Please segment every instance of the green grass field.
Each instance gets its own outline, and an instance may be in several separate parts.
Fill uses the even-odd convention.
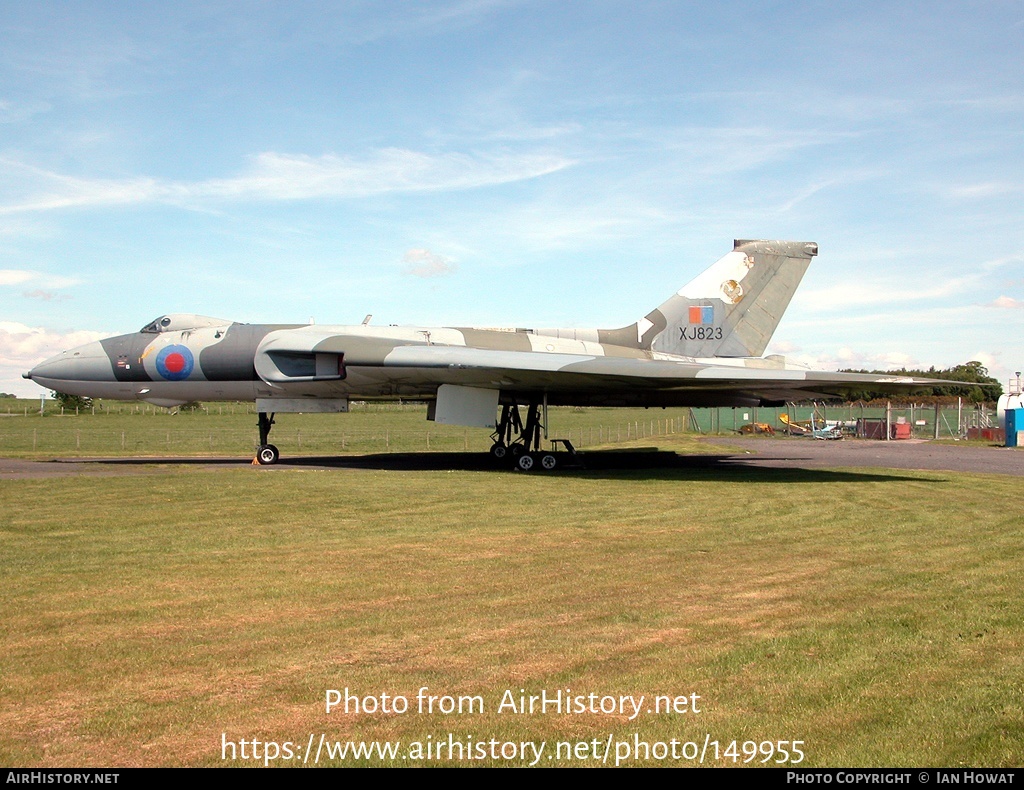
[[[44,415],[39,415],[40,401],[0,399],[0,454],[10,457],[44,457],[230,455],[254,453],[257,440],[255,405],[251,403],[209,403],[194,411],[176,412],[142,403],[98,401],[94,408],[79,414],[63,412],[55,401],[46,401]],[[353,403],[350,414],[282,414],[270,437],[285,456],[358,453],[486,450],[490,443],[486,431],[428,423],[424,404]],[[552,438],[569,438],[579,449],[689,432],[705,435],[730,435],[749,422],[767,423],[781,432],[785,431],[779,416],[788,413],[796,420],[808,420],[814,410],[817,419],[853,421],[862,418],[885,418],[885,407],[848,406],[683,409],[551,408],[549,424]],[[902,418],[914,426],[915,437],[934,437],[934,407],[893,408],[892,419]],[[966,408],[960,414],[955,406],[944,409],[939,416],[941,438],[958,436],[958,422],[965,427],[977,424],[980,412]]]
[[[112,402],[99,405],[95,413],[63,414],[51,404],[43,417],[38,414],[39,403],[20,402],[0,407],[0,454],[9,457],[43,457],[230,455],[254,454],[258,436],[254,403],[207,404],[203,410],[178,413],[147,405]],[[284,455],[443,451],[485,451],[492,444],[485,430],[435,424],[426,420],[426,407],[421,404],[359,404],[346,414],[281,414],[270,436]],[[551,437],[570,438],[579,448],[670,434],[685,430],[689,423],[689,409],[584,409],[560,408],[550,410]]]
[[[606,742],[620,743],[719,743],[718,765],[745,764],[744,744],[801,740],[807,766],[1015,766],[1024,762],[1024,606],[1020,602],[1021,546],[1018,478],[883,470],[654,469],[526,475],[503,472],[263,469],[152,465],[130,474],[0,481],[0,598],[4,612],[0,666],[0,764],[33,766],[221,765],[225,741],[236,744],[234,764],[264,764],[240,757],[240,740],[307,745],[309,739],[435,743],[444,740],[547,744],[541,765],[598,765]],[[700,713],[580,714],[498,712],[503,695],[569,689],[576,695],[699,697]],[[346,689],[359,696],[404,695],[412,708],[405,714],[325,712],[325,692]],[[484,712],[420,714],[415,699],[424,686],[430,695],[481,697]],[[320,759],[321,764],[530,764],[532,755],[507,760]],[[622,764],[691,765],[692,761],[627,756]],[[556,743],[585,744],[578,757],[556,759]],[[665,449],[690,447],[693,439],[668,436],[656,442]]]

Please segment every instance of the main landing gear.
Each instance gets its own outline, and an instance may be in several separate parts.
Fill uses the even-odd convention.
[[[279,460],[280,454],[278,449],[275,445],[269,444],[269,435],[271,428],[274,424],[274,413],[259,412],[259,420],[258,424],[260,437],[260,443],[254,460],[254,464],[263,465],[270,465],[274,464]]]
[[[502,406],[501,416],[492,437],[493,443],[490,449],[491,456],[496,460],[502,462],[511,462],[513,467],[521,471],[551,471],[560,465],[560,457],[554,451],[541,451],[541,436],[547,420],[542,419],[541,404],[531,403],[527,409],[526,422],[522,421],[518,405],[514,403]],[[575,456],[575,450],[567,440],[556,440],[564,445],[571,455]]]
[[[525,423],[521,417],[518,405],[514,403],[502,407],[501,416],[492,437],[493,443],[489,452],[496,461],[508,462],[519,471],[551,471],[564,464],[567,457],[575,461],[576,453],[572,444],[566,439],[551,440],[552,445],[561,444],[567,452],[541,451],[541,442],[546,422],[546,408],[537,403],[531,403],[527,409]],[[269,434],[275,422],[275,412],[258,412],[259,443],[253,465],[272,465],[278,462],[280,455],[278,448],[269,442]]]

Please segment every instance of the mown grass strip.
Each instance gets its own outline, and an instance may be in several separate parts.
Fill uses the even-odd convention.
[[[304,742],[311,732],[337,739],[435,739],[442,736],[542,740],[615,738],[803,740],[808,765],[1019,765],[1024,757],[1021,722],[1024,633],[1018,583],[1024,559],[1013,501],[1020,484],[1015,478],[874,470],[663,469],[539,476],[494,473],[357,470],[256,472],[181,468],[129,477],[2,481],[0,596],[3,612],[0,763],[40,765],[220,765],[221,737]],[[701,695],[700,715],[515,715],[496,712],[503,692],[569,689],[579,693]],[[475,715],[326,715],[324,692],[347,687],[356,693],[481,695],[488,709]]]

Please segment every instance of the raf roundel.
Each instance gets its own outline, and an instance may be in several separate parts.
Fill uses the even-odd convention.
[[[156,359],[156,368],[160,376],[167,380],[176,381],[187,379],[193,370],[194,364],[194,358],[189,348],[183,345],[170,345],[160,351]]]

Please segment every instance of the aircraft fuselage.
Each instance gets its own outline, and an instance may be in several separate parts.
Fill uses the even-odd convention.
[[[703,390],[687,392],[644,388],[609,388],[586,368],[601,360],[613,376],[616,360],[675,361],[678,375],[695,374],[703,368],[702,361],[601,343],[598,330],[502,330],[467,328],[438,328],[218,323],[206,318],[207,326],[180,327],[193,316],[170,316],[170,326],[158,332],[143,331],[109,338],[67,351],[36,366],[28,375],[43,387],[70,394],[120,400],[141,400],[168,407],[192,401],[251,400],[269,398],[432,399],[442,384],[498,389],[506,402],[544,393],[552,405],[699,405],[723,402],[723,392],[710,399]],[[431,364],[419,367],[415,356],[430,348]],[[519,373],[524,355],[530,355],[530,376]],[[750,397],[725,398],[746,405]],[[486,362],[473,359],[477,352],[486,352]],[[622,377],[635,376],[635,371],[622,368]]]

